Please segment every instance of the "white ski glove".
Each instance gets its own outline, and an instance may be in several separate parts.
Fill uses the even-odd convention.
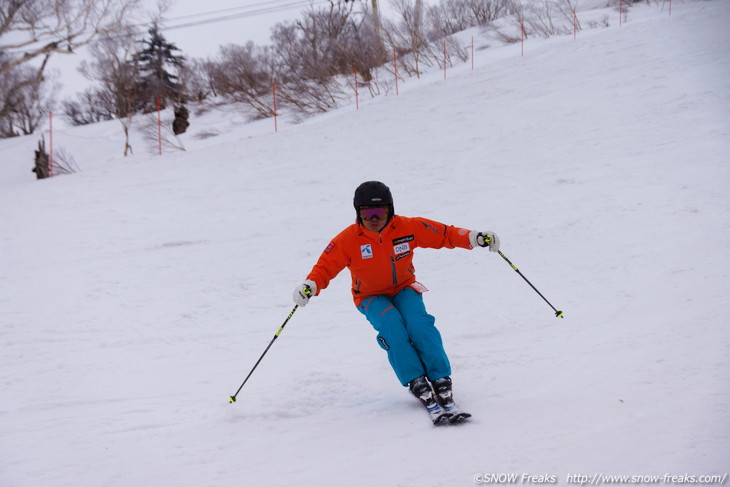
[[[494,232],[488,231],[482,232],[472,231],[469,236],[472,248],[481,247],[489,247],[490,252],[497,252],[500,247],[500,241],[498,237]]]
[[[293,294],[293,299],[296,305],[303,307],[307,304],[311,296],[314,296],[317,292],[317,288],[316,283],[310,280],[305,280],[302,284],[296,287]]]

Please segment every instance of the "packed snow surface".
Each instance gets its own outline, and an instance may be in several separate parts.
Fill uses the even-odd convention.
[[[149,148],[137,121],[132,156],[124,159],[121,126],[115,121],[72,129],[58,120],[53,146],[72,155],[81,171],[37,182],[30,170],[39,136],[0,140],[0,483],[1,487],[196,486],[470,486],[490,474],[518,475],[517,484],[569,484],[584,475],[658,475],[658,485],[672,485],[671,475],[726,475],[730,470],[730,83],[729,1],[681,2],[635,6],[621,27],[613,9],[610,27],[547,40],[528,39],[523,58],[520,44],[485,48],[487,34],[475,29],[475,70],[469,63],[400,82],[400,91],[370,99],[362,88],[359,109],[353,104],[298,123],[288,118],[250,122],[234,106],[192,116],[184,152],[165,147],[162,157]],[[505,254],[565,317],[561,320],[500,256],[484,250],[417,250],[415,262],[429,312],[435,315],[452,362],[456,400],[475,416],[467,425],[434,428],[419,404],[397,382],[368,322],[352,305],[346,271],[306,307],[298,309],[233,404],[229,400],[292,309],[291,296],[332,236],[354,220],[351,195],[359,182],[380,179],[393,189],[396,212],[499,234]]]

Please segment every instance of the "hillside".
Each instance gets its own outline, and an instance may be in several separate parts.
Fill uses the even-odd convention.
[[[659,6],[636,6],[624,26],[529,42],[522,58],[519,45],[479,49],[475,70],[468,64],[406,82],[399,93],[367,100],[297,124],[283,119],[276,134],[269,119],[252,123],[229,107],[193,118],[185,150],[152,155],[137,133],[134,156],[125,159],[118,121],[76,128],[60,126],[53,142],[73,154],[80,172],[37,182],[29,168],[38,136],[0,141],[0,483],[3,487],[379,485],[470,486],[478,474],[518,474],[518,484],[530,484],[524,473],[566,486],[580,475],[660,475],[653,484],[676,484],[663,475],[726,475],[730,470],[730,329],[730,195],[730,90],[729,2],[674,2],[672,16]],[[394,192],[396,212],[499,233],[504,253],[566,316],[561,321],[500,257],[482,250],[417,250],[414,264],[452,361],[455,397],[475,418],[461,427],[433,428],[415,400],[397,383],[370,326],[352,304],[345,273],[293,318],[232,406],[228,401],[292,308],[291,295],[334,234],[353,221],[352,194],[359,182],[384,180]]]

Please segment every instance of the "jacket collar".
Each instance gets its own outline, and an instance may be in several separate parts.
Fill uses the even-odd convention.
[[[373,232],[366,229],[358,222],[357,224],[358,234],[372,239],[377,240],[384,237],[388,235],[395,230],[398,225],[399,221],[399,216],[395,214],[390,220],[384,228],[379,232]]]

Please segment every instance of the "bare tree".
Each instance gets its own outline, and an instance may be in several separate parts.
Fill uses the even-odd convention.
[[[99,88],[89,88],[77,95],[77,100],[66,100],[62,102],[64,115],[67,121],[73,125],[83,125],[90,124],[115,118],[114,103],[109,99],[109,95]]]
[[[173,122],[167,117],[163,118],[160,124],[156,113],[149,113],[142,116],[140,123],[140,129],[148,153],[156,155],[162,146],[164,152],[171,150],[186,151],[184,144],[171,128]]]
[[[288,55],[305,54],[304,58],[300,60],[299,65],[304,70],[303,74],[306,79],[319,79],[350,72],[352,66],[344,64],[340,43],[346,35],[354,2],[340,1],[331,1],[329,9],[316,9],[312,7],[305,11],[302,18],[294,22],[294,36],[297,47]]]
[[[221,46],[218,60],[209,62],[206,67],[213,88],[215,92],[233,101],[246,104],[252,107],[264,117],[273,116],[273,108],[268,97],[271,92],[271,74],[268,69],[268,51],[257,47],[253,42],[249,41],[245,46],[234,45]]]
[[[343,74],[348,74],[352,67],[356,67],[367,85],[372,81],[374,69],[388,62],[389,58],[385,53],[382,35],[382,22],[380,26],[380,35],[376,29],[376,25],[372,18],[372,13],[364,12],[362,16],[351,18],[338,46],[338,51],[341,58],[341,63]]]
[[[35,76],[34,70],[28,66],[18,66],[12,69],[0,74],[0,93],[6,94],[5,99],[5,103],[8,108],[4,112],[4,116],[0,117],[0,137],[13,137],[21,134],[26,135],[33,133],[41,121],[54,106],[53,100],[56,87],[50,79],[45,79],[37,83],[25,83],[24,81]],[[12,91],[12,95],[8,94],[8,91]]]
[[[433,10],[435,17],[439,20],[440,28],[446,36],[477,25],[477,22],[470,7],[468,0],[442,0],[438,6]]]
[[[511,0],[464,0],[470,9],[478,25],[485,25],[499,18],[501,18],[511,13]]]
[[[367,10],[367,5],[360,4],[363,10],[354,12],[355,1],[330,0],[326,8],[310,7],[298,20],[279,23],[272,30],[272,46],[260,47],[250,42],[244,45],[229,45],[222,47],[215,58],[194,62],[186,74],[197,97],[222,96],[226,99],[249,105],[262,117],[273,116],[272,83],[276,83],[278,107],[287,106],[304,113],[328,111],[349,95],[344,86],[352,82],[353,67],[359,71],[359,80],[372,90],[373,69],[385,62],[382,42],[377,33],[377,22]]]
[[[509,20],[510,27],[497,29],[495,32],[500,39],[506,43],[515,43],[520,41],[523,35],[526,39],[528,36],[528,30],[525,25],[526,21],[525,5],[519,0],[510,0],[510,4],[509,9],[510,13]]]
[[[374,32],[371,20],[356,22],[352,15],[355,2],[340,0],[330,0],[329,9],[317,9],[310,7],[298,21],[277,24],[272,30],[273,52],[277,53],[272,63],[272,76],[278,87],[277,94],[282,103],[291,105],[304,112],[326,111],[337,106],[339,100],[345,96],[341,83],[336,77],[340,75],[351,76],[353,67],[357,67],[364,77],[369,78],[369,70],[383,59],[378,55],[376,35],[367,33]]]
[[[54,177],[58,175],[75,173],[79,171],[79,167],[74,157],[62,147],[58,147],[54,149],[53,172]]]
[[[192,59],[185,64],[180,71],[180,84],[185,88],[185,98],[192,101],[201,102],[212,96],[216,96],[216,92],[212,84],[212,81],[208,74],[208,67],[211,62],[199,59]]]
[[[409,75],[415,74],[419,78],[421,71],[421,64],[428,66],[439,65],[443,63],[444,56],[442,39],[448,34],[448,30],[445,26],[438,7],[424,6],[421,0],[395,0],[394,5],[398,13],[398,23],[388,25],[388,40],[399,53],[400,67]],[[456,52],[459,57],[465,59],[466,53],[453,39],[448,39],[446,43],[453,47],[449,52]]]
[[[100,34],[114,32],[122,21],[127,20],[142,3],[142,0],[3,0],[0,9],[0,55],[0,75],[22,65],[33,66],[33,74],[29,76],[19,77],[14,84],[3,90],[0,102],[0,119],[4,118],[14,107],[13,101],[20,90],[27,86],[40,83],[49,58],[54,54],[68,54],[89,43]]]
[[[379,0],[372,0],[372,11],[371,15],[372,21],[372,26],[374,30],[375,42],[376,49],[381,60],[381,63],[386,61],[386,57],[385,46],[383,40],[382,23],[378,1]]]
[[[72,53],[80,47],[89,43],[100,34],[114,32],[121,23],[141,4],[141,0],[5,0],[6,5],[0,11],[0,51],[6,51],[18,54],[0,64],[0,72],[4,71],[37,58],[42,58],[44,62],[54,53]]]
[[[496,33],[506,42],[516,42],[520,40],[520,31],[524,26],[524,34],[525,38],[535,35],[545,38],[555,35],[565,35],[573,32],[573,9],[575,5],[574,0],[537,0],[529,2],[523,2],[519,0],[511,0],[509,5],[511,29],[506,30],[500,29]]]
[[[54,84],[52,80],[45,78],[41,83],[28,85],[18,92],[18,98],[16,99],[12,117],[14,118],[14,126],[21,131],[23,135],[28,135],[34,133],[42,121],[48,118],[48,113],[55,108],[55,104],[54,100],[58,89],[58,85]],[[20,66],[19,68],[28,68],[25,66]]]
[[[129,140],[129,133],[135,112],[138,107],[138,82],[139,68],[134,53],[135,41],[133,33],[129,31],[124,35],[105,35],[92,44],[90,48],[94,60],[90,62],[84,61],[79,69],[87,78],[100,84],[99,94],[97,101],[108,104],[102,108],[113,113],[122,125],[125,138],[124,156],[127,156],[132,150]]]
[[[527,17],[526,21],[533,32],[544,38],[548,38],[554,35],[565,35],[572,31],[572,11],[569,16],[567,12],[559,8],[558,1],[554,0],[542,0],[529,4]],[[568,20],[570,19],[571,28],[568,27]]]
[[[423,5],[421,0],[415,0],[415,4],[409,0],[395,0],[393,5],[398,14],[398,22],[389,26],[388,32],[390,43],[394,45],[396,49],[402,53],[409,53],[413,58],[413,64],[409,63],[406,59],[402,57],[402,65],[408,73],[415,73],[417,77],[420,77],[420,72],[419,63],[421,59],[421,55],[427,44],[427,37],[423,29]]]

